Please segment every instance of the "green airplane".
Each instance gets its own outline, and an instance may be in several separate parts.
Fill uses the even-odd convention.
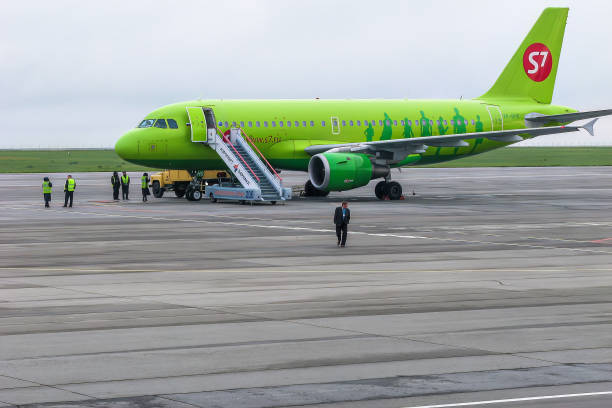
[[[436,163],[467,157],[541,135],[570,132],[584,129],[593,135],[593,123],[601,116],[612,114],[612,109],[584,112],[551,103],[568,12],[568,8],[546,8],[491,89],[481,96],[470,100],[302,100],[197,100],[167,105],[148,114],[137,127],[124,134],[116,143],[115,149],[119,156],[130,162],[156,168],[198,170],[223,168],[225,164],[217,152],[205,143],[208,128],[225,135],[233,128],[241,128],[275,169],[308,171],[309,179],[304,187],[307,196],[323,196],[332,191],[348,190],[367,185],[373,179],[382,178],[374,190],[378,198],[400,199],[402,194],[402,185],[391,180],[391,168]],[[595,118],[583,126],[569,126],[572,121]]]

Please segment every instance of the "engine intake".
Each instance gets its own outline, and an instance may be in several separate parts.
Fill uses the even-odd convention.
[[[315,155],[310,159],[308,169],[310,181],[316,189],[324,191],[342,191],[357,188],[368,184],[373,179],[387,176],[390,170],[388,166],[383,166],[372,163],[369,157],[363,154],[349,153],[321,153]]]

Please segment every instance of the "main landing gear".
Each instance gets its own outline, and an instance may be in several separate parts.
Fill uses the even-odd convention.
[[[310,180],[309,180],[305,183],[304,190],[304,196],[309,197],[326,197],[329,193],[329,191],[318,190],[318,189],[314,187],[314,186]]]
[[[393,200],[397,200],[401,199],[402,195],[402,186],[397,182],[384,180],[376,184],[375,189],[375,193],[376,197],[382,200],[386,199]]]

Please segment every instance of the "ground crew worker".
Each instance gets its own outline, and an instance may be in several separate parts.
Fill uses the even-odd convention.
[[[130,179],[128,175],[127,175],[125,171],[123,171],[123,175],[121,177],[122,198],[124,200],[129,200],[129,189]]]
[[[150,194],[148,186],[150,181],[148,174],[148,173],[145,172],[141,178],[141,186],[142,190],[143,202],[144,202],[148,201],[147,196]]]
[[[49,208],[50,206],[49,204],[51,200],[52,187],[52,183],[50,181],[48,177],[44,177],[42,185],[43,195],[45,204],[45,208]]]
[[[112,176],[111,179],[111,183],[113,190],[113,200],[118,201],[119,199],[119,191],[121,184],[120,178],[117,171],[115,171]]]
[[[68,205],[68,201],[70,201],[69,207],[73,207],[73,197],[76,185],[76,183],[74,179],[73,179],[71,175],[68,175],[65,185],[64,189],[65,195],[65,202],[63,206],[63,207],[67,207]]]

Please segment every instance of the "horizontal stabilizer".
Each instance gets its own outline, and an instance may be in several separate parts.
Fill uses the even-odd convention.
[[[596,118],[581,126],[580,127],[585,130],[592,136],[594,136],[594,125],[597,121],[600,118]]]
[[[526,122],[530,122],[538,125],[557,122],[558,123],[568,123],[579,120],[587,119],[596,118],[609,115],[612,115],[612,109],[606,109],[604,110],[598,110],[592,111],[578,112],[563,114],[552,115],[530,114],[526,115],[525,118]]]

